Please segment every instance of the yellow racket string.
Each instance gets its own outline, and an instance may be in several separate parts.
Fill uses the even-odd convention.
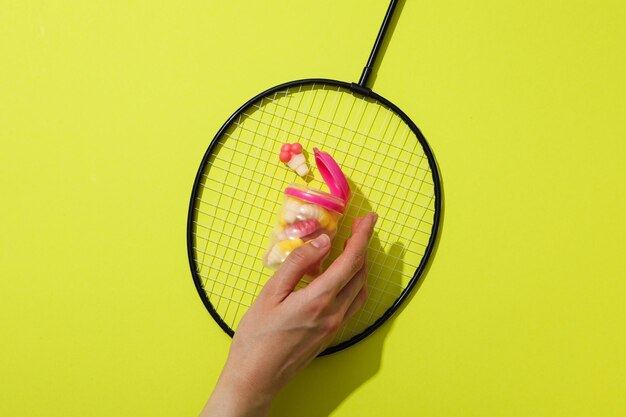
[[[234,330],[273,271],[264,268],[261,259],[283,198],[283,190],[291,183],[307,183],[314,188],[325,189],[325,185],[316,169],[312,155],[307,158],[312,171],[304,180],[277,159],[282,143],[300,142],[308,152],[316,147],[331,154],[345,173],[352,189],[352,198],[337,231],[327,263],[333,261],[341,252],[354,218],[375,210],[380,217],[368,249],[368,300],[364,307],[343,326],[332,345],[344,342],[364,331],[388,310],[406,287],[422,260],[432,234],[435,209],[435,193],[433,175],[426,155],[414,132],[393,110],[375,100],[355,95],[343,88],[321,84],[300,86],[279,91],[262,98],[236,117],[220,137],[205,168],[195,202],[192,234],[195,265],[204,290],[217,313]]]

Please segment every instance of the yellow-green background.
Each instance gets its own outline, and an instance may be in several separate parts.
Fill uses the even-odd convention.
[[[360,73],[388,1],[325,0],[315,2],[1,1],[0,11],[0,416],[195,416],[212,390],[230,342],[207,314],[192,285],[186,257],[185,228],[188,197],[201,156],[218,127],[241,103],[267,87],[293,79],[318,76],[354,81]],[[403,312],[364,342],[340,354],[314,361],[274,402],[273,416],[621,416],[626,414],[626,273],[626,191],[626,4],[622,1],[408,1],[404,7],[373,88],[401,107],[420,126],[436,154],[443,175],[446,207],[442,238],[429,273]]]

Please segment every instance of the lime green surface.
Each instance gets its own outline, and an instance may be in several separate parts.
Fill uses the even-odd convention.
[[[265,88],[291,79],[318,76],[354,81],[359,75],[388,2],[322,1],[316,3],[278,2],[84,2],[4,1],[0,9],[0,242],[0,416],[194,416],[199,412],[217,377],[230,343],[199,302],[189,275],[184,236],[188,195],[199,160],[215,130],[242,102]],[[621,416],[626,414],[625,250],[626,110],[626,5],[623,1],[439,2],[406,2],[373,88],[397,104],[417,122],[435,151],[443,173],[446,205],[443,234],[432,268],[403,312],[364,342],[343,353],[316,361],[275,400],[273,416],[404,416]]]

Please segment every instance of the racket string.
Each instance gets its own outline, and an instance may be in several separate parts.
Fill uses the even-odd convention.
[[[376,267],[379,266],[382,268],[386,268],[385,264],[379,263],[375,261],[378,255],[384,255],[388,258],[396,261],[401,260],[401,256],[392,256],[381,250],[372,247],[368,248],[368,253],[376,255],[374,258],[368,257],[368,265]],[[250,251],[244,251],[239,249],[239,246],[231,247],[232,252],[238,253],[245,256],[250,255]],[[249,245],[257,248],[256,256],[260,256],[265,248],[260,245]],[[219,240],[212,240],[198,235],[199,239],[207,240],[211,243],[217,245],[221,244]],[[331,251],[331,259],[333,254],[340,254],[341,250],[334,248]],[[198,248],[194,247],[195,250],[209,256],[216,255],[206,252],[204,252]],[[209,267],[212,265],[201,263],[203,262],[198,261],[198,265]],[[251,273],[258,272],[250,267],[246,267]],[[416,269],[418,265],[408,265]],[[409,274],[405,274],[405,277],[410,278]],[[201,269],[197,272],[203,273]],[[402,284],[394,283],[393,284],[401,285]]]
[[[380,190],[380,193],[389,198],[395,200],[399,199],[406,203],[410,203],[407,200],[400,197],[396,194],[396,196],[383,190]],[[417,169],[422,171],[423,179],[420,179],[420,183],[432,184],[425,179],[428,174],[431,174],[430,170],[424,169],[422,166]],[[265,173],[260,173],[261,176],[265,177],[268,181],[274,179],[276,175],[273,176]],[[427,194],[420,192],[421,188],[416,193],[427,198],[433,197],[432,193]],[[209,164],[218,169],[228,172],[226,168],[216,165],[214,162]],[[234,163],[233,163],[231,165],[243,170],[248,168],[243,165]],[[218,144],[223,146],[227,150],[235,151],[237,150],[226,146],[225,147],[223,142],[218,142]],[[351,170],[365,176],[367,172],[356,169]],[[399,170],[390,169],[391,173],[396,174],[401,174]],[[377,203],[386,208],[390,209],[392,208],[381,203]],[[261,182],[257,182],[257,185],[267,187]],[[241,138],[229,136],[233,139],[238,140]],[[432,210],[432,208],[421,206],[423,208]],[[202,174],[207,178],[209,174]],[[290,172],[286,170],[283,172],[287,173]],[[198,199],[203,200],[200,196]],[[426,159],[423,155],[422,159]],[[260,149],[264,148],[257,148]]]
[[[268,150],[250,143],[249,145],[256,148],[261,151],[265,151],[268,157],[273,157],[274,155]],[[236,141],[239,140],[244,140],[240,137],[236,137],[229,133],[225,132],[225,136],[230,138]],[[423,168],[421,161],[416,168],[430,174],[430,168]],[[361,174],[370,175],[366,171],[353,167],[352,169],[356,172]],[[409,163],[398,158],[394,160],[395,165],[396,163],[401,162],[407,166],[405,167],[409,167]],[[367,150],[376,152],[376,150],[365,145],[362,145],[362,150]],[[241,126],[241,131],[255,132],[243,126]],[[393,173],[398,174],[402,174],[401,170],[394,170]],[[426,156],[422,155],[424,162],[428,163]],[[226,142],[218,142],[219,145],[224,146]],[[270,139],[268,136],[260,135],[265,138]],[[435,185],[431,182],[427,181],[428,184]],[[345,162],[345,159],[339,162]],[[256,119],[252,119],[250,120],[257,121]],[[276,129],[280,131],[282,129]],[[328,136],[333,136],[329,134]],[[380,163],[378,166],[380,167]]]
[[[431,206],[426,206],[418,204],[411,202],[404,198],[397,196],[393,199],[402,201],[404,203],[410,204],[414,204],[424,210],[432,210]],[[423,219],[423,216],[413,216],[409,214],[404,214],[409,218],[418,220]],[[260,207],[260,210],[274,215],[276,211]],[[394,209],[389,206],[382,203],[378,203],[379,206],[389,210]],[[205,186],[208,190],[216,192],[222,192],[209,187]],[[262,199],[267,202],[273,202],[275,201],[264,197]],[[391,195],[385,192],[381,192],[382,195],[386,197]],[[203,203],[207,203],[200,197],[197,199]],[[424,222],[432,227],[432,222],[424,221]],[[255,185],[261,186],[263,185],[259,183],[255,183]],[[432,194],[431,196],[424,196],[428,198],[432,198]],[[216,205],[211,206],[218,208],[220,207]],[[240,201],[246,202],[244,199]]]
[[[300,140],[307,149],[316,146],[332,154],[357,188],[335,238],[329,260],[340,254],[343,241],[350,236],[350,225],[356,217],[374,209],[378,211],[381,219],[370,247],[368,262],[370,266],[368,281],[370,296],[365,306],[345,325],[336,340],[336,344],[359,333],[381,316],[395,302],[411,279],[428,246],[434,218],[434,183],[428,161],[414,133],[400,117],[381,103],[357,97],[340,87],[329,88],[325,85],[300,85],[262,98],[236,117],[220,138],[205,168],[194,213],[195,260],[207,295],[222,318],[233,330],[270,275],[260,265],[260,260],[276,211],[280,208],[284,186],[294,181],[293,173],[274,161],[281,143]],[[316,179],[312,183],[318,188],[324,184]],[[311,175],[317,171],[312,165]]]
[[[315,129],[314,128],[304,124],[301,125],[314,131],[318,131],[325,136],[332,137],[339,140],[344,140],[337,136],[333,135],[328,131],[323,131]],[[364,144],[359,145],[361,150],[368,150],[373,151],[377,153],[377,149],[370,148]],[[252,120],[260,124],[269,125],[269,124],[257,119],[255,119],[250,115],[243,113],[243,114],[248,116]],[[420,162],[418,169],[428,172],[430,172],[430,169],[422,167]],[[241,130],[246,131],[253,132],[253,131],[239,124]],[[368,174],[364,171],[359,171],[358,168],[352,168],[357,172],[364,174]],[[233,137],[227,133],[224,135],[232,138],[233,139],[238,140],[241,138]],[[405,152],[408,150],[396,147],[399,152]],[[394,159],[394,164],[397,164],[399,161],[405,163],[398,158]],[[405,125],[407,132],[407,136],[412,131]],[[250,144],[250,145],[263,150],[267,151],[266,149]],[[384,142],[377,140],[379,146]],[[426,163],[427,161],[424,154],[422,155]],[[366,134],[361,133],[361,136],[366,136]],[[396,173],[401,173],[398,171],[393,171]],[[280,131],[282,129],[276,129]],[[370,136],[369,138],[374,139]],[[345,162],[344,160],[340,162]],[[398,118],[398,120],[402,120]],[[352,138],[355,139],[355,137]]]
[[[212,280],[214,285],[212,289],[208,291],[211,295],[215,295],[222,297],[221,291],[215,291],[215,284],[217,284],[240,291],[244,294],[247,294],[255,298],[262,287],[258,281],[252,281],[245,279],[242,275],[229,273],[231,271],[221,271],[237,281],[243,281],[255,285],[256,291],[252,292],[246,291],[246,289],[216,280]],[[378,293],[391,296],[392,298],[399,296],[399,291],[389,292],[386,287],[377,290],[375,285],[372,291],[371,297]],[[370,270],[377,267],[385,268],[385,265],[375,262],[368,258],[368,263],[370,267]],[[241,267],[247,270],[251,275],[258,275],[258,270],[248,267],[242,265]],[[381,252],[376,250],[372,251],[370,249],[370,253],[374,252],[375,256],[375,260]],[[390,283],[397,286],[401,289],[404,287],[401,284],[393,282]],[[199,265],[210,268],[212,265],[202,264]],[[237,249],[232,249],[243,254],[248,254]],[[382,304],[374,298],[373,302],[377,304]],[[207,288],[207,281],[204,281],[203,287]],[[365,307],[361,312],[369,312]],[[219,244],[219,241],[210,241],[215,244]],[[248,306],[251,304],[242,303],[238,303]],[[260,257],[260,250],[256,255]],[[231,301],[236,302],[236,300],[228,299]],[[212,255],[205,252],[205,255]],[[356,318],[355,321],[359,321],[359,318]],[[410,278],[407,274],[405,278]],[[371,311],[372,315],[375,311]],[[259,249],[263,249],[260,246]],[[199,248],[193,248],[197,250]]]
[[[234,227],[238,227],[244,231],[248,231],[252,233],[257,233],[255,230],[243,227],[237,223],[226,220],[224,222]],[[368,248],[369,253],[380,254],[385,254],[389,258],[394,259],[399,258],[389,255],[387,255],[386,252],[373,248]],[[250,241],[247,246],[253,246],[258,249],[257,256],[266,248],[260,244],[254,244]],[[231,249],[235,252],[239,253],[243,255],[247,255],[250,253],[246,251],[241,251],[237,249]],[[345,239],[349,238],[349,232],[341,236],[338,232],[337,237],[341,237]],[[334,247],[331,251],[331,256],[334,252],[341,253],[341,250]],[[378,265],[377,263],[372,260],[373,259],[368,258],[368,263],[371,265]],[[244,217],[252,222],[257,220],[249,217]],[[419,252],[411,251],[417,255],[423,255],[423,252]],[[417,268],[417,265],[408,264],[413,268]],[[208,229],[208,227],[203,225],[198,225],[203,228]],[[212,243],[219,244],[219,241],[212,241]],[[342,229],[348,229],[348,226],[343,226]],[[205,237],[199,236],[202,239],[206,239]],[[207,213],[199,210],[198,211],[202,213]],[[259,234],[260,236],[264,236],[263,234]]]
[[[247,284],[254,284],[256,289],[254,292],[247,290],[247,286],[241,287],[217,280],[207,278],[207,280],[214,281],[214,285],[217,285],[230,288],[234,290],[242,292],[254,298],[263,287],[258,282],[247,280],[240,275],[234,275],[224,272],[237,280],[237,282],[243,281]],[[375,289],[372,291],[376,294],[381,294],[388,295],[393,298],[398,296],[400,291],[389,292],[384,289]],[[210,292],[213,295],[224,298],[223,291]],[[258,272],[248,267],[242,267],[254,274]],[[381,302],[374,299],[373,303],[381,304]],[[398,285],[401,291],[403,287],[397,283],[391,283]],[[248,306],[251,304],[245,304],[240,302],[240,304]],[[230,301],[237,302],[235,299],[229,299]],[[367,312],[367,309],[361,310]],[[204,265],[209,267],[211,265]],[[206,280],[204,285],[206,287]]]
[[[241,301],[243,300],[243,292],[241,298],[240,296],[240,301],[237,305],[234,315],[236,319],[241,305]],[[256,172],[261,171],[258,169],[260,161],[257,158],[253,171]],[[246,165],[245,163],[252,153],[247,152],[246,155],[246,159],[244,162],[244,166]],[[261,279],[260,276],[257,280],[257,286],[260,285]],[[265,113],[265,109],[261,109],[261,115],[263,116]],[[253,143],[257,135],[257,132],[255,131],[253,139]],[[241,176],[238,176],[238,181],[237,185],[239,185],[239,181],[241,180]],[[264,145],[268,138],[263,137]],[[278,167],[276,167],[273,174],[276,174]],[[225,314],[226,316],[228,313],[228,307]],[[235,263],[231,263],[231,267]],[[275,100],[276,95],[274,95]],[[257,257],[259,255],[257,252]],[[230,302],[229,305],[230,308]]]
[[[329,120],[319,118],[319,120],[329,124],[329,125],[337,127],[355,134],[355,136],[358,135],[371,138],[380,140],[382,138],[374,138],[370,136],[363,132],[357,131],[359,130],[351,129],[345,125],[335,123]],[[401,152],[406,150],[402,148],[389,142],[388,146],[395,148]],[[373,102],[391,113],[392,111],[382,104],[377,101]],[[332,135],[328,132],[321,132],[337,139],[343,140],[343,138],[339,136]],[[253,104],[252,107],[259,109],[260,105]],[[286,107],[286,106],[276,103],[276,107]],[[407,135],[410,135],[412,132],[407,128]],[[310,116],[307,113],[301,113],[306,116]],[[415,145],[418,146],[419,142],[416,141]],[[366,102],[366,99],[360,99],[364,102]],[[248,116],[250,115],[243,112],[244,115]],[[292,121],[297,124],[299,122]],[[356,102],[357,100],[353,101]]]

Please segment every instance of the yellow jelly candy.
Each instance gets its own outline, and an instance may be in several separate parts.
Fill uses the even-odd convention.
[[[287,254],[294,250],[298,247],[302,246],[305,243],[299,238],[295,238],[297,239],[292,239],[284,240],[280,242],[277,244],[279,248],[283,251],[283,253]]]
[[[285,218],[285,214],[286,214],[284,209],[281,209],[278,216],[278,224],[283,228],[288,224],[287,220]]]
[[[287,257],[289,253],[298,247],[303,245],[304,243],[301,239],[297,238],[292,240],[284,240],[277,243],[271,248],[264,258],[264,264],[267,266],[276,266],[280,264]]]
[[[300,207],[303,203],[298,199],[290,197],[287,197],[285,204],[285,208],[286,207],[295,211],[298,211]]]
[[[336,223],[334,218],[333,215],[328,212],[328,211],[324,210],[323,214],[318,218],[321,227],[325,228],[330,230],[332,228],[334,231],[336,228]]]

